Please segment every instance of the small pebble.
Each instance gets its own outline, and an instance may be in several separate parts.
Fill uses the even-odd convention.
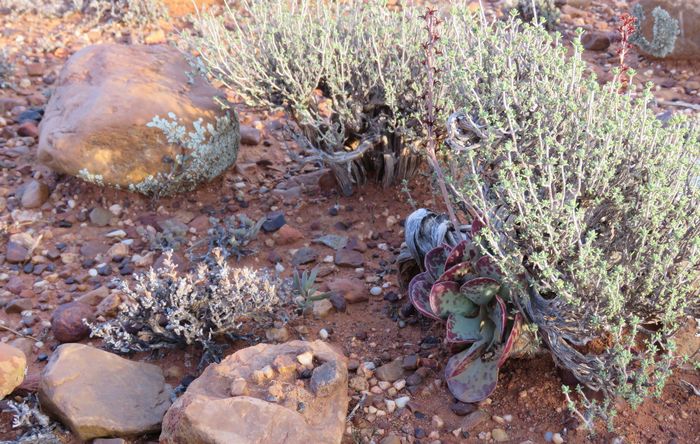
[[[394,400],[396,407],[400,409],[406,407],[406,406],[410,400],[410,397],[406,396],[404,396]]]
[[[382,291],[382,288],[377,286],[373,286],[370,291],[371,295],[376,296],[377,296],[381,295]]]
[[[329,332],[324,328],[319,331],[319,337],[323,340],[327,340],[329,337]]]

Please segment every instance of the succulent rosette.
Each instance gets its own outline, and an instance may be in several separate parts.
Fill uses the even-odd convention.
[[[506,306],[510,299],[510,289],[501,282],[501,275],[494,263],[488,256],[481,254],[481,249],[472,238],[479,226],[472,226],[472,234],[453,247],[443,244],[429,251],[424,258],[424,271],[411,280],[408,290],[410,300],[419,312],[427,317],[446,322],[446,340],[451,343],[470,344],[468,348],[450,358],[446,366],[445,375],[448,387],[456,398],[464,402],[478,402],[488,397],[496,387],[499,369],[509,356],[520,333],[523,320],[520,312],[510,317]]]

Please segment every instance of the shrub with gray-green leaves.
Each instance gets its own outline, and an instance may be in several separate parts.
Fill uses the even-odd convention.
[[[165,5],[160,0],[0,0],[0,8],[6,8],[15,13],[34,13],[46,16],[62,16],[71,12],[80,12],[99,21],[114,21],[133,26],[143,26],[157,22],[162,19],[167,19],[168,15]]]
[[[618,77],[603,87],[589,74],[580,42],[575,40],[571,57],[567,46],[541,28],[507,21],[488,26],[464,14],[452,23],[457,40],[448,42],[449,50],[464,61],[445,74],[449,86],[462,93],[457,103],[463,111],[450,116],[445,166],[457,207],[479,212],[487,224],[478,237],[507,282],[518,290],[514,302],[530,323],[534,323],[558,365],[568,368],[585,385],[604,394],[603,402],[584,401],[586,409],[582,416],[588,424],[596,414],[612,422],[615,411],[613,402],[618,396],[636,406],[648,396],[659,395],[675,363],[673,335],[689,314],[699,311],[700,223],[700,126],[693,120],[677,115],[666,125],[656,119],[651,92],[632,87],[623,95]],[[595,338],[608,345],[602,351],[587,348]]]
[[[382,1],[323,2],[314,0],[244,1],[241,9],[228,9],[220,17],[207,12],[197,19],[195,33],[185,34],[185,41],[200,57],[200,67],[241,97],[247,105],[267,109],[285,109],[298,126],[297,138],[311,155],[308,160],[322,160],[333,169],[344,193],[351,193],[353,186],[375,176],[387,185],[398,179],[412,177],[420,160],[416,154],[422,131],[417,118],[422,109],[422,91],[425,75],[422,65],[424,55],[421,45],[425,38],[418,10],[407,8],[401,13],[391,12]]]
[[[91,324],[92,336],[101,337],[105,347],[113,352],[126,353],[179,347],[195,344],[199,345],[216,360],[218,356],[216,341],[226,336],[235,337],[243,332],[242,327],[249,322],[253,328],[271,319],[275,308],[284,298],[285,289],[278,278],[264,270],[255,270],[247,267],[231,268],[220,254],[216,255],[216,261],[211,263],[200,263],[194,272],[179,272],[168,251],[163,267],[137,276],[133,287],[122,281],[123,302],[116,317],[99,324]]]

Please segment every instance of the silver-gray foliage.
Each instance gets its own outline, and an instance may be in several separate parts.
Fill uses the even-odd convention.
[[[643,35],[641,30],[644,24],[647,19],[643,8],[640,4],[636,4],[632,9],[632,14],[636,19],[636,30],[630,37],[630,42],[634,44],[647,53],[659,58],[667,57],[674,49],[676,40],[680,32],[679,24],[677,20],[670,16],[669,12],[658,6],[652,11],[653,21],[653,37],[651,42]]]
[[[150,271],[137,277],[133,288],[123,281],[122,290],[125,299],[116,317],[100,324],[91,324],[92,336],[103,338],[104,347],[119,353],[125,353],[177,347],[194,344],[210,349],[216,339],[228,334],[236,335],[245,322],[263,322],[273,314],[274,307],[280,302],[283,289],[280,281],[266,271],[247,268],[230,268],[222,256],[218,254],[216,263],[207,265],[201,262],[194,272],[180,273],[171,259],[172,253],[168,252],[162,269]]]
[[[48,16],[62,16],[71,12],[80,12],[101,21],[115,21],[135,26],[143,26],[168,18],[167,9],[163,3],[158,0],[0,0],[0,8],[6,8],[15,13],[33,13]]]
[[[417,119],[422,107],[421,90],[425,74],[422,68],[424,31],[417,12],[409,8],[400,14],[390,11],[379,1],[322,2],[315,0],[287,1],[270,0],[254,1],[243,0],[243,11],[228,8],[221,17],[208,13],[197,18],[195,33],[185,35],[185,41],[200,55],[205,69],[243,99],[248,105],[265,108],[284,108],[299,126],[298,139],[313,155],[309,158],[324,161],[333,169],[344,193],[350,193],[354,185],[376,175],[386,185],[414,174],[419,162],[416,148],[420,141],[421,129]]]

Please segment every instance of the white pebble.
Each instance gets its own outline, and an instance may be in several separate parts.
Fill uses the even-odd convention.
[[[88,274],[92,277],[96,277],[98,274],[96,269],[92,268],[88,270]]]
[[[118,204],[114,204],[109,207],[109,211],[116,216],[120,216],[122,212],[122,207]]]
[[[280,263],[279,262],[275,265],[275,269],[278,274],[280,274],[284,272],[285,271],[285,267]]]
[[[297,359],[299,363],[307,367],[311,367],[313,364],[313,354],[310,352],[306,352],[297,356]]]
[[[128,234],[123,230],[115,230],[106,234],[106,237],[111,237],[109,238],[116,237],[124,237]]]
[[[382,291],[382,288],[377,286],[371,288],[370,292],[373,296],[377,296],[381,295]]]
[[[327,340],[329,337],[329,332],[324,328],[319,331],[319,337],[323,340]]]
[[[410,397],[406,396],[404,396],[394,400],[395,403],[397,408],[402,409],[400,408],[405,408],[409,401],[410,401]]]

